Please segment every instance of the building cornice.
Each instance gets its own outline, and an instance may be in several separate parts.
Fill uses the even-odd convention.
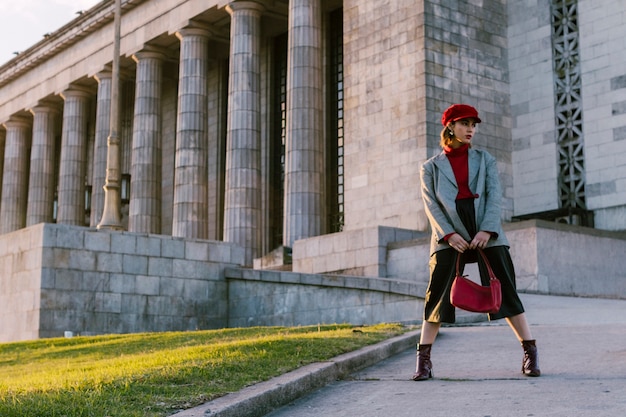
[[[103,0],[54,32],[46,34],[44,38],[0,67],[0,87],[4,86],[21,75],[62,51],[70,47],[96,30],[113,21],[115,0]],[[131,9],[149,0],[122,0],[122,13],[126,12]]]

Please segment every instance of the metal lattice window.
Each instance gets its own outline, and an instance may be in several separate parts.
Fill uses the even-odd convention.
[[[343,43],[343,9],[338,9],[330,14],[329,52],[330,56],[329,63],[330,73],[329,98],[329,142],[328,151],[329,159],[328,164],[330,169],[328,177],[329,225],[330,232],[338,232],[343,230],[344,222],[344,115]]]
[[[270,193],[270,247],[274,248],[282,245],[283,229],[285,157],[287,95],[287,49],[288,35],[286,33],[275,38],[274,47],[274,59],[273,82],[274,86],[273,97],[273,131],[270,146],[270,180],[271,184]]]
[[[554,69],[556,119],[559,173],[558,172],[560,208],[586,208],[585,199],[585,182],[583,122],[581,91],[581,74],[579,48],[577,0],[553,0],[551,4],[553,61]]]

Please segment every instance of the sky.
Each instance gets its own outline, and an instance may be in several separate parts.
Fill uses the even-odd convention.
[[[14,57],[14,51],[24,51],[42,39],[44,34],[55,31],[77,17],[76,12],[89,9],[103,0],[0,0],[0,66]]]

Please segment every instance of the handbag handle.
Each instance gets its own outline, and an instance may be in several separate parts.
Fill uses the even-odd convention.
[[[482,249],[478,248],[476,249],[481,256],[487,268],[490,279],[490,280],[497,279],[493,271],[487,258]],[[456,276],[460,276],[460,271],[459,273],[460,265],[460,260],[462,253],[459,252],[457,256],[456,263]]]

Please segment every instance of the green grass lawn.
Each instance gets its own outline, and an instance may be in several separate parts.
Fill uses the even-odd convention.
[[[111,417],[135,416],[147,417],[168,416],[180,410],[192,407],[252,384],[266,380],[312,362],[322,361],[405,332],[407,328],[394,324],[363,327],[336,325],[297,327],[265,327],[186,332],[153,333],[45,339],[35,341],[0,344],[0,417],[72,417],[76,416]]]

